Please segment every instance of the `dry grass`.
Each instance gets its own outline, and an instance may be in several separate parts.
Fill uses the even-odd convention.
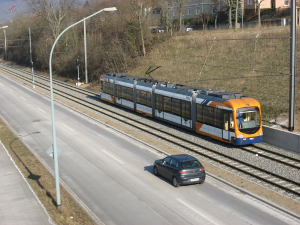
[[[61,193],[61,199],[62,205],[59,211],[56,206],[56,202],[55,181],[53,176],[49,172],[39,161],[26,147],[20,140],[20,139],[13,134],[2,120],[0,120],[0,137],[1,141],[9,152],[18,167],[22,172],[24,176],[42,203],[51,217],[53,221],[57,224],[82,225],[83,224],[95,224],[92,220],[87,214],[77,203],[65,190],[63,187],[60,187]]]
[[[287,113],[289,109],[289,62],[290,54],[289,50],[290,42],[290,32],[289,27],[271,27],[259,29],[247,29],[235,31],[234,30],[200,31],[189,32],[185,35],[173,37],[165,42],[156,46],[145,58],[140,59],[137,67],[128,72],[129,74],[141,76],[146,76],[145,73],[149,66],[163,66],[150,75],[155,79],[193,86],[198,86],[213,89],[223,89],[230,91],[242,93],[246,96],[252,97],[260,101],[262,108],[263,118],[264,124],[269,124],[270,119],[275,119],[283,113]],[[296,89],[296,115],[300,113],[300,95],[298,89]],[[296,76],[296,88],[300,85],[300,79]],[[297,52],[297,59],[299,59],[299,52]]]

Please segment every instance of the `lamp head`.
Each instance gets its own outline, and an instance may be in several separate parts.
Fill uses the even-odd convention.
[[[7,26],[2,26],[4,27],[0,27],[0,29],[4,29],[9,27]]]
[[[104,11],[108,12],[112,12],[117,11],[117,8],[115,7],[111,7],[107,8],[104,8]]]

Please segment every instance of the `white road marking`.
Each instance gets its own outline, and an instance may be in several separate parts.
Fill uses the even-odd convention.
[[[218,224],[220,223],[215,223],[217,222],[211,220],[211,218],[210,218],[205,215],[201,213],[197,210],[186,203],[179,199],[176,200],[180,202],[187,207],[192,210],[196,213],[200,215],[213,224]]]
[[[64,126],[70,130],[74,132],[75,131],[68,126],[64,124],[62,125]]]
[[[38,110],[39,110],[44,113],[46,112],[41,109],[39,107]]]
[[[125,164],[123,162],[114,156],[104,150],[102,151],[117,161],[122,164]]]
[[[20,98],[23,99],[24,101],[28,101],[23,97]]]

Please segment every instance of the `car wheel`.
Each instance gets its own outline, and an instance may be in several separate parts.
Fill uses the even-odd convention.
[[[157,177],[159,175],[158,170],[156,166],[154,166],[154,173]]]
[[[172,182],[174,186],[175,188],[176,186],[176,188],[180,186],[178,182],[176,177],[173,177]]]

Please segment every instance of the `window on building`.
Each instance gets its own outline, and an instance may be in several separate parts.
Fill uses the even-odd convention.
[[[253,5],[253,0],[247,0],[247,5]]]
[[[198,5],[196,8],[196,15],[199,15],[200,13],[200,9]]]
[[[212,8],[212,14],[216,14],[216,8]]]
[[[289,6],[289,0],[284,0],[284,6]]]
[[[188,11],[188,15],[191,15],[191,8],[189,6]]]

